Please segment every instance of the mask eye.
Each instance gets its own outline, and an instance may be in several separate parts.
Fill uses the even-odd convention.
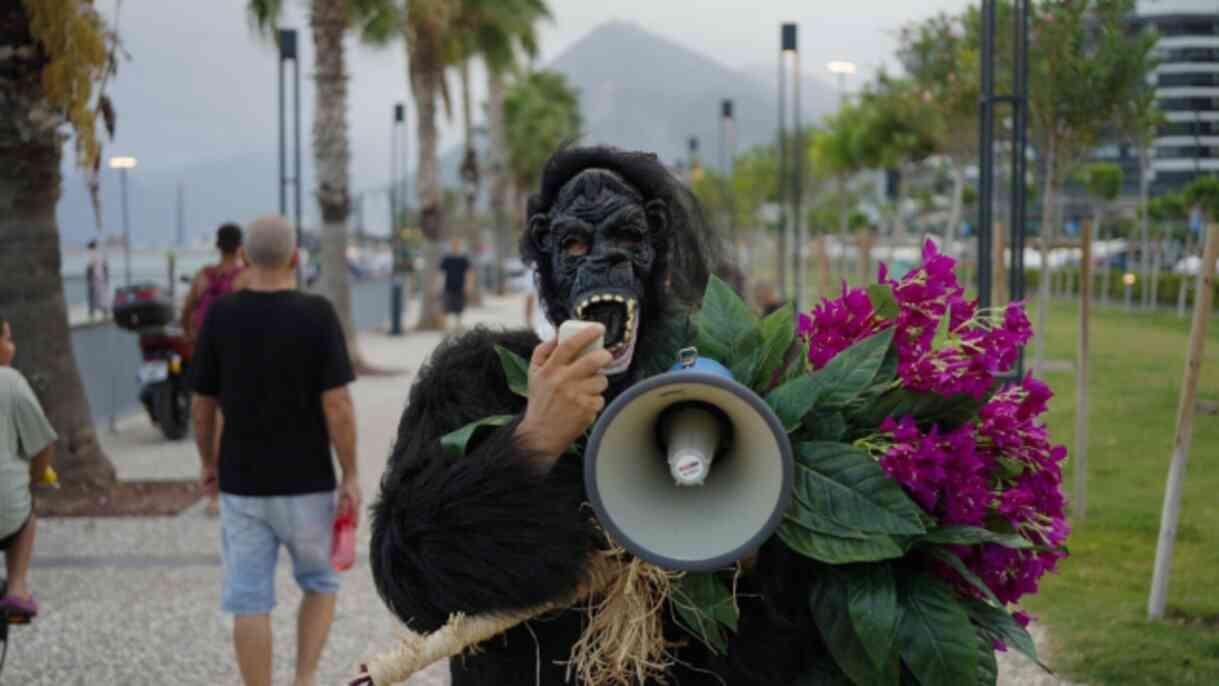
[[[578,238],[568,238],[563,242],[562,247],[563,253],[569,257],[580,257],[588,254],[590,247],[586,241]]]

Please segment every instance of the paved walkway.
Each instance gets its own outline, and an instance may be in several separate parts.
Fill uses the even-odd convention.
[[[15,627],[2,683],[47,686],[92,686],[97,684],[223,686],[240,684],[230,641],[231,619],[219,610],[221,578],[217,521],[204,516],[202,502],[175,518],[91,518],[46,520],[40,523],[33,582],[45,615],[29,627]],[[362,335],[359,343],[369,361],[380,366],[407,369],[400,377],[363,377],[352,387],[359,426],[359,460],[366,499],[373,499],[413,374],[442,337],[435,333],[412,333],[395,339],[382,334]],[[361,527],[357,565],[345,575],[336,618],[321,666],[320,684],[342,684],[362,658],[391,646],[397,625],[376,596],[367,566],[368,528]],[[198,462],[191,441],[167,443],[143,415],[120,421],[115,434],[99,426],[104,444],[122,479],[171,479],[197,477]],[[290,683],[293,669],[295,613],[299,598],[286,556],[281,556],[277,577],[278,606],[273,614],[276,684]],[[467,322],[512,327],[522,320],[521,298],[488,298],[486,306],[470,311]],[[1021,666],[1022,659],[1006,657],[1004,686],[1048,686],[1056,682],[1042,679]],[[440,664],[409,682],[413,686],[448,686],[447,667]]]

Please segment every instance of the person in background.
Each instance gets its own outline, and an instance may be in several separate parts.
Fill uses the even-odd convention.
[[[773,285],[768,282],[758,282],[754,288],[754,306],[763,316],[767,316],[783,307],[786,303],[778,296]]]
[[[537,276],[536,271],[531,271],[527,278],[527,287],[524,316],[525,324],[534,331],[543,342],[553,339],[556,335],[556,330],[553,324],[547,319],[544,309],[540,304],[537,286]]]
[[[28,574],[35,537],[36,519],[32,508],[31,483],[39,481],[49,467],[57,437],[30,386],[22,374],[11,366],[16,349],[9,323],[0,318],[0,551],[4,551],[7,576],[7,592],[0,600],[0,621],[4,621],[3,616],[15,614],[31,617],[38,615],[38,605],[29,587]]]
[[[449,244],[449,253],[440,261],[437,289],[441,295],[446,315],[451,316],[454,321],[453,327],[446,324],[446,328],[459,334],[462,330],[462,315],[464,311],[467,293],[473,288],[474,275],[469,257],[465,254],[462,241],[458,239],[452,239]]]
[[[336,516],[336,478],[331,452],[332,444],[342,470],[337,510],[358,520],[362,499],[357,468],[355,418],[348,386],[354,379],[341,324],[333,307],[324,297],[297,291],[295,271],[299,258],[292,224],[280,216],[259,218],[249,229],[243,252],[248,263],[246,288],[214,301],[198,335],[192,366],[194,394],[192,412],[197,447],[202,463],[201,483],[206,491],[219,491],[223,573],[222,607],[234,615],[233,638],[240,672],[246,686],[270,686],[272,675],[272,643],[270,613],[275,604],[274,579],[279,546],[284,546],[292,557],[294,578],[304,593],[298,616],[295,686],[315,686],[318,663],[333,619],[339,578],[330,561],[333,527]],[[227,419],[216,451],[218,408]]]
[[[88,253],[86,268],[86,283],[89,319],[93,320],[99,313],[103,316],[110,310],[110,292],[108,263],[98,250],[98,241],[90,240],[87,245]]]
[[[245,267],[240,251],[243,239],[241,227],[232,223],[225,223],[217,231],[216,246],[220,253],[220,263],[203,267],[194,277],[190,290],[184,302],[181,320],[184,334],[192,340],[196,337],[211,303],[217,299],[240,288],[239,279]]]
[[[216,242],[221,258],[218,264],[205,266],[195,276],[183,306],[181,319],[184,336],[192,340],[197,336],[211,303],[241,287],[241,276],[244,272],[245,264],[241,256],[242,232],[238,224],[226,223],[218,228]],[[210,492],[206,509],[207,516],[216,517],[219,512],[218,495]],[[223,415],[218,415],[217,420],[217,452],[219,449],[219,437],[223,430]]]

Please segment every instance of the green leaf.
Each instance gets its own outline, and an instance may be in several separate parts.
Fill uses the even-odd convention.
[[[852,624],[873,664],[880,667],[894,661],[896,633],[900,615],[897,599],[897,587],[892,567],[888,562],[879,564],[854,565],[847,569],[847,604]]]
[[[673,605],[677,612],[676,618],[686,631],[697,638],[716,654],[723,654],[726,648],[725,628],[736,632],[738,624],[737,610],[731,591],[715,573],[689,573],[680,579],[674,587],[672,597]]]
[[[997,605],[1001,603],[986,583],[971,571],[954,552],[944,548],[935,547],[928,550],[931,556],[949,566],[955,571],[968,583],[989,600]]]
[[[1026,465],[1018,460],[1010,458],[1000,457],[997,461],[1003,469],[1005,474],[1010,478],[1015,478],[1023,474],[1026,469]]]
[[[466,455],[468,445],[473,437],[480,429],[504,426],[515,419],[516,415],[495,415],[468,424],[463,427],[442,436],[440,440],[441,445],[452,457],[459,458]]]
[[[807,671],[801,675],[793,682],[792,686],[856,686],[855,682],[842,672],[833,661],[817,660]]]
[[[763,335],[760,327],[755,327],[748,330],[733,343],[730,355],[730,371],[734,379],[743,385],[751,386],[756,375],[764,354],[764,344]]]
[[[905,554],[905,550],[894,541],[892,537],[884,535],[873,535],[863,539],[841,537],[817,532],[804,527],[794,520],[787,517],[777,530],[777,535],[791,549],[807,557],[831,564],[843,564],[857,562],[872,562],[898,558]]]
[[[873,657],[853,622],[849,606],[850,586],[847,578],[855,572],[829,568],[818,574],[818,580],[810,595],[810,607],[815,622],[829,651],[838,667],[856,684],[876,685],[897,684],[899,679],[899,663],[892,651],[891,632],[889,648],[879,661]],[[894,601],[894,614],[898,610]]]
[[[811,442],[798,445],[795,497],[806,505],[845,526],[865,532],[902,535],[918,535],[926,532],[920,509],[865,451],[845,444],[825,442]]]
[[[724,363],[731,361],[732,344],[756,324],[756,317],[752,311],[729,286],[713,274],[709,280],[698,317],[698,332],[696,344],[700,354]]]
[[[955,686],[977,682],[977,636],[958,594],[944,582],[926,574],[905,579],[899,600],[903,610],[898,629],[898,644],[903,660],[922,686]]]
[[[949,545],[972,545],[986,543],[993,543],[1014,549],[1031,549],[1034,545],[1022,536],[1015,533],[1000,533],[979,527],[965,526],[948,526],[930,530],[919,542]]]
[[[764,318],[760,324],[762,340],[762,355],[755,377],[747,383],[753,389],[769,383],[777,371],[781,369],[787,353],[792,347],[796,334],[793,305],[788,304]]]
[[[821,510],[810,507],[804,503],[800,497],[794,497],[791,502],[791,506],[785,515],[788,519],[813,532],[841,538],[861,540],[866,540],[877,536],[844,525],[829,517]],[[798,483],[795,490],[799,490]]]
[[[528,397],[528,375],[529,363],[525,359],[513,352],[497,344],[494,348],[500,359],[510,390],[517,395],[523,397]]]
[[[820,441],[838,442],[844,440],[848,427],[842,412],[817,412],[812,415],[806,415],[803,421],[804,425],[811,430],[813,437]]]
[[[769,393],[766,397],[767,404],[774,411],[788,433],[799,427],[802,420],[812,409],[823,389],[822,385],[811,375],[802,374],[791,380],[784,383]]]
[[[977,686],[996,686],[998,678],[998,664],[992,642],[979,632],[977,642],[978,665],[977,672],[978,677],[976,682]]]
[[[812,374],[812,378],[825,389],[818,395],[817,405],[821,407],[842,407],[868,388],[880,369],[892,344],[894,329],[890,328],[857,342],[839,353],[823,368]]]
[[[965,394],[948,397],[898,388],[884,393],[871,403],[848,416],[851,424],[871,431],[877,427],[888,417],[899,418],[910,415],[920,424],[936,423],[944,430],[955,429],[976,416],[983,402]]]
[[[1049,671],[1039,660],[1035,643],[1025,628],[1020,625],[1006,608],[970,598],[965,600],[965,606],[969,617],[978,627],[980,633],[990,640],[999,640],[1033,660]]]
[[[867,293],[878,318],[886,320],[895,320],[900,312],[900,307],[890,285],[877,283],[867,286]]]

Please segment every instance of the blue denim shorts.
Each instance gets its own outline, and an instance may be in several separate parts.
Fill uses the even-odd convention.
[[[304,592],[335,593],[339,586],[339,576],[330,563],[332,529],[336,511],[336,494],[328,492],[289,496],[242,496],[221,493],[220,498],[220,516],[224,575],[222,605],[224,611],[239,615],[269,613],[275,604],[274,578],[280,544],[286,547],[292,559],[294,579]]]

